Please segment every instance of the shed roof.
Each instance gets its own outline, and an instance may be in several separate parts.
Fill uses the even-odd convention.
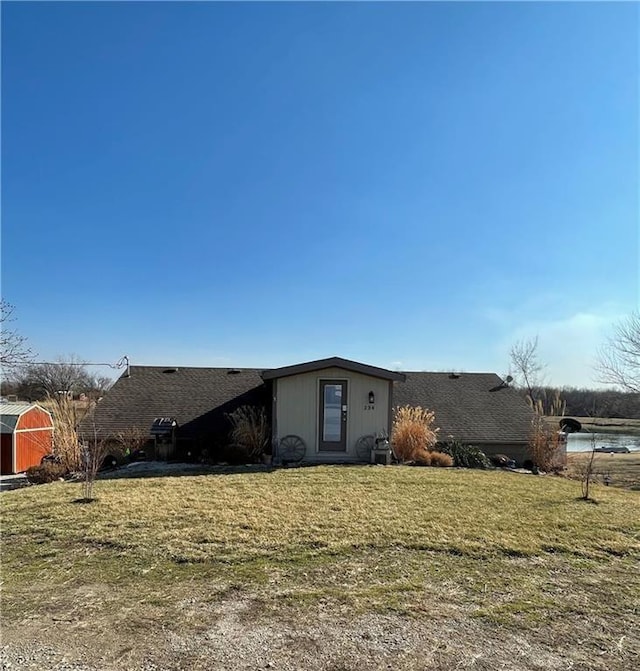
[[[529,440],[533,412],[518,391],[506,385],[498,375],[491,373],[464,373],[456,374],[433,372],[407,372],[405,382],[394,384],[394,406],[419,405],[435,412],[435,423],[440,429],[438,436],[439,440],[446,440],[451,436],[464,442],[487,443],[523,443]]]
[[[265,380],[275,379],[319,370],[327,368],[335,367],[371,376],[392,381],[396,381],[404,380],[404,374],[386,369],[377,367],[338,357],[332,357],[289,366],[266,370],[262,372],[262,378]]]
[[[26,402],[12,402],[8,403],[0,403],[0,433],[5,434],[11,434],[15,430],[19,417],[27,411],[34,408],[38,408],[47,412],[44,408],[34,403]]]

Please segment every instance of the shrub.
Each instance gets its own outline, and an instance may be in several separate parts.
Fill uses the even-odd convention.
[[[78,425],[89,410],[79,409],[70,397],[64,393],[50,397],[43,405],[52,413],[54,427],[53,436],[53,453],[58,456],[68,471],[77,471],[82,469],[82,461],[81,448],[78,433]]]
[[[556,470],[561,470],[564,466],[565,453],[562,435],[554,428],[552,428],[542,415],[537,414],[532,418],[529,444],[529,448],[531,453],[533,465],[542,471],[549,472]]]
[[[430,456],[431,466],[440,467],[449,467],[453,466],[454,461],[450,455],[440,452],[429,452]]]
[[[426,465],[425,461],[430,458],[426,455],[427,451],[435,445],[438,429],[434,427],[435,413],[418,406],[406,406],[395,408],[393,426],[392,441],[395,454],[400,461],[412,461]]]
[[[119,463],[128,459],[133,460],[132,455],[136,455],[143,451],[151,441],[147,432],[137,427],[133,426],[117,433],[114,437],[113,443],[110,447]],[[116,450],[113,449],[117,446]]]
[[[270,440],[270,429],[264,408],[250,406],[242,406],[228,415],[232,425],[231,436],[232,445],[237,459],[246,463],[253,463],[260,462]]]
[[[412,462],[413,465],[418,466],[432,466],[432,452],[425,450],[417,454],[415,458]]]
[[[26,476],[29,482],[33,484],[44,484],[56,481],[63,477],[67,474],[67,469],[61,464],[50,462],[45,462],[40,465],[33,466],[27,469]]]
[[[455,466],[468,468],[485,469],[491,468],[491,463],[485,454],[478,447],[471,445],[466,445],[458,441],[450,441],[438,447],[442,453],[449,455],[452,459]]]

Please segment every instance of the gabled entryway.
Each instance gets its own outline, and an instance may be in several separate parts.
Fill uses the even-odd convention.
[[[261,377],[272,384],[272,441],[275,460],[287,460],[287,454],[278,449],[282,443],[289,450],[295,445],[296,460],[304,452],[303,461],[321,463],[352,462],[362,460],[357,451],[358,441],[391,432],[393,397],[393,381],[405,381],[405,374],[336,357],[265,371]]]

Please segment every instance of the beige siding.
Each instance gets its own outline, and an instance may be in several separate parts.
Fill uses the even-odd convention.
[[[329,368],[278,379],[276,387],[276,440],[290,434],[299,435],[307,445],[305,460],[330,462],[345,461],[352,461],[356,459],[355,444],[359,437],[368,434],[375,434],[388,429],[389,396],[389,381],[337,368]],[[319,382],[326,379],[346,380],[348,384],[347,395],[348,413],[347,418],[347,452],[318,452],[319,397]],[[370,390],[375,394],[374,410],[366,410]]]

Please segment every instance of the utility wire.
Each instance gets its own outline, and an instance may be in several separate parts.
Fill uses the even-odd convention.
[[[129,366],[129,359],[127,355],[123,355],[115,364],[106,362],[102,363],[98,362],[74,362],[57,361],[55,362],[41,361],[29,362],[33,365],[53,365],[76,366],[107,366],[113,369],[120,369]]]

